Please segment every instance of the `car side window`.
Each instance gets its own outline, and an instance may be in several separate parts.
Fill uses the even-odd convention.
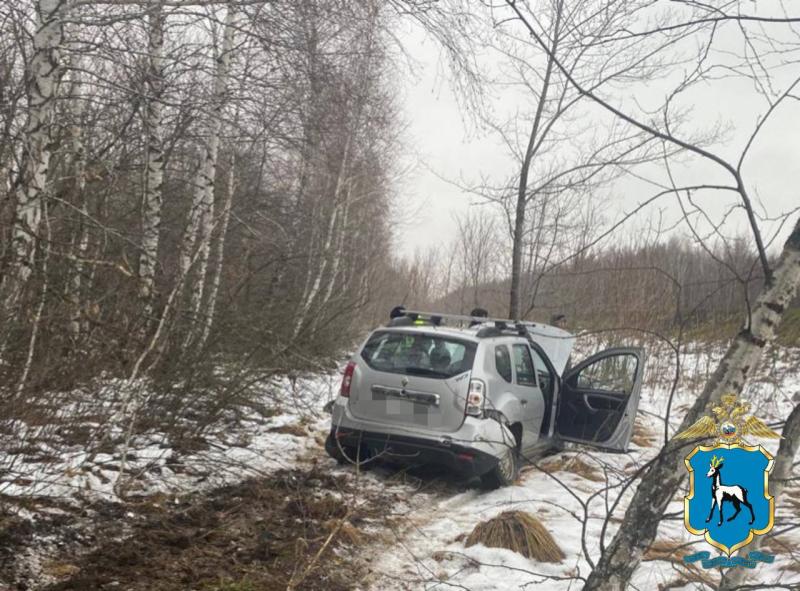
[[[544,393],[550,393],[553,382],[553,378],[548,367],[537,350],[532,348],[533,362],[537,377],[540,387]]]
[[[535,372],[528,345],[518,344],[513,345],[515,369],[516,369],[517,384],[524,386],[537,386]]]
[[[638,361],[636,356],[628,354],[620,354],[604,357],[585,367],[577,375],[577,386],[582,389],[628,394],[632,391],[638,367]]]
[[[511,383],[512,381],[512,370],[510,353],[507,346],[503,345],[495,346],[495,359],[496,369],[498,373],[506,382]]]

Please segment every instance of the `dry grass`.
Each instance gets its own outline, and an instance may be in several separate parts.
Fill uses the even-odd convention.
[[[520,511],[507,511],[487,521],[479,523],[473,530],[467,539],[465,546],[469,547],[479,543],[489,547],[509,549],[522,555],[540,562],[560,562],[566,557],[551,535],[538,519],[527,513]]]
[[[42,572],[54,578],[61,579],[69,577],[74,575],[80,571],[80,568],[74,564],[57,561],[51,561],[46,563],[42,567]]]
[[[787,538],[779,536],[771,536],[763,539],[761,542],[761,548],[773,554],[779,554],[792,553],[797,546]]]
[[[547,473],[562,471],[573,473],[585,479],[596,482],[603,482],[605,479],[601,470],[597,467],[584,461],[578,456],[564,456],[543,462],[538,465],[541,470]]]
[[[652,447],[656,440],[655,434],[646,426],[642,423],[638,417],[635,421],[631,441],[639,447]]]
[[[324,520],[343,518],[347,513],[348,507],[344,500],[336,496],[329,494],[324,494],[318,497],[297,497],[288,502],[286,509],[288,514],[307,519]]]
[[[326,529],[332,531],[338,526],[337,538],[339,542],[352,546],[361,546],[365,541],[365,537],[358,528],[348,521],[344,521],[339,527],[338,520],[328,520],[325,524]]]
[[[684,564],[681,555],[686,553],[685,542],[677,540],[671,540],[658,540],[654,541],[644,554],[643,559],[645,561],[659,560],[671,562],[678,564]]]
[[[298,437],[304,437],[308,435],[306,428],[300,424],[288,424],[269,429],[270,433],[286,434]]]

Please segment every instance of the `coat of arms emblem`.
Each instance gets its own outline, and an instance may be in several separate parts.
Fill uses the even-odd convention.
[[[755,536],[770,532],[774,523],[774,499],[769,493],[769,475],[774,463],[772,455],[760,445],[750,445],[743,437],[781,438],[757,417],[747,416],[749,404],[739,402],[735,395],[727,394],[721,397],[721,404],[712,409],[713,417],[705,416],[675,437],[683,439],[714,438],[713,445],[698,445],[684,458],[689,474],[689,491],[684,500],[684,523],[688,531],[697,535],[704,535],[706,541],[728,556],[751,542]]]

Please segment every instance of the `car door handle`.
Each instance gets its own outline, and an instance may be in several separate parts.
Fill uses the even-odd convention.
[[[528,401],[524,399],[521,399],[520,401],[522,405],[527,405],[528,403]]]

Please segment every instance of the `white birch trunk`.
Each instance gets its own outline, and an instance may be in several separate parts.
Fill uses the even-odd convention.
[[[297,337],[306,319],[312,305],[320,290],[323,278],[327,269],[335,227],[340,208],[340,194],[345,181],[348,164],[350,148],[353,134],[351,132],[348,136],[343,152],[342,161],[337,176],[333,198],[334,207],[329,221],[322,252],[322,261],[315,278],[309,289],[305,290],[293,332],[292,338]]]
[[[146,318],[152,316],[156,265],[158,258],[159,234],[161,222],[162,192],[164,173],[164,129],[163,114],[164,66],[163,46],[164,42],[164,17],[162,7],[159,3],[152,6],[148,15],[148,72],[146,80],[146,126],[147,132],[146,147],[147,151],[142,212],[142,241],[139,262],[140,295],[144,304],[144,311]]]
[[[800,448],[800,404],[797,404],[787,419],[781,433],[782,437],[775,460],[774,469],[770,477],[770,492],[778,504],[783,500],[781,496],[793,478],[793,464]],[[752,569],[740,568],[732,568],[724,571],[719,587],[719,591],[732,591],[745,584],[749,575],[756,575],[752,578],[758,579],[758,571],[748,572]],[[738,555],[745,558],[749,553],[760,549],[769,536],[760,535],[750,544],[739,550]]]
[[[198,174],[187,226],[184,236],[180,262],[180,272],[184,275],[188,273],[194,250],[196,246],[200,249],[199,268],[194,288],[191,293],[192,309],[196,315],[201,304],[210,249],[210,240],[213,217],[214,193],[223,111],[226,100],[231,49],[233,45],[234,29],[233,25],[234,9],[229,7],[226,14],[221,51],[216,59],[211,105],[208,115],[203,158]]]
[[[335,286],[336,286],[342,259],[344,256],[345,245],[348,227],[348,222],[351,192],[352,192],[352,184],[348,182],[348,190],[346,191],[342,208],[341,220],[339,224],[339,230],[336,250],[333,257],[329,281],[323,295],[320,300],[320,310],[324,310],[332,295]]]
[[[71,271],[72,275],[67,286],[67,300],[70,305],[70,318],[67,330],[74,341],[80,337],[81,325],[81,311],[82,307],[81,294],[86,255],[88,250],[88,229],[86,221],[88,215],[85,190],[86,182],[86,151],[83,139],[83,132],[82,123],[84,108],[84,103],[80,97],[82,82],[80,73],[76,73],[72,91],[72,105],[74,121],[71,132],[73,148],[73,168],[75,179],[76,204],[80,217],[76,234],[73,240],[73,252],[75,256],[75,263]]]
[[[201,348],[205,345],[211,330],[214,318],[217,298],[222,274],[224,258],[224,247],[235,188],[235,155],[231,154],[228,181],[220,224],[219,234],[217,239],[215,257],[215,266],[213,278],[211,282],[203,330],[197,346]]]
[[[23,367],[23,371],[17,384],[16,395],[19,397],[23,392],[32,368],[40,326],[48,290],[48,279],[47,270],[49,258],[49,246],[45,250],[42,260],[42,275],[43,279],[41,295],[33,318],[31,331],[25,363]],[[43,214],[47,231],[47,244],[49,245],[50,239],[50,226],[47,217],[47,207],[43,204]]]
[[[6,309],[10,310],[16,305],[22,290],[31,273],[39,229],[43,213],[43,203],[52,152],[52,129],[60,66],[60,51],[63,40],[63,24],[61,20],[61,10],[64,4],[61,0],[38,0],[38,26],[33,38],[33,52],[28,73],[29,111],[25,134],[24,157],[21,173],[21,182],[15,194],[16,204],[15,218],[11,235],[11,263],[3,279],[2,294]]]
[[[729,392],[740,393],[759,362],[765,346],[775,340],[778,325],[800,286],[800,218],[785,243],[779,260],[757,300],[743,328],[733,341],[705,388],[685,417],[677,432],[683,431],[719,402],[722,395]],[[584,590],[622,591],[626,588],[644,553],[654,540],[663,514],[685,476],[683,460],[692,443],[673,439],[668,442],[650,468],[645,472],[616,535],[588,577]]]

